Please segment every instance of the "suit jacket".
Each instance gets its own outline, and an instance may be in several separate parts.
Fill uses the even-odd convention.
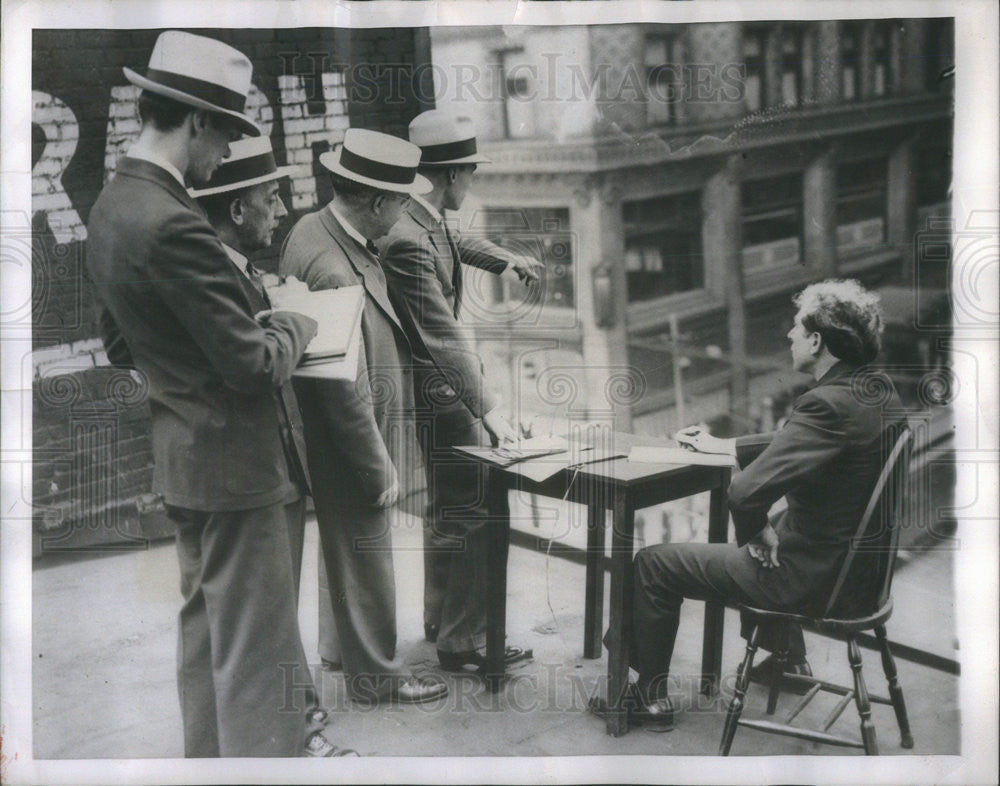
[[[154,459],[153,486],[170,505],[205,511],[250,509],[282,501],[291,491],[274,394],[287,381],[317,327],[313,319],[287,312],[274,313],[265,327],[254,321],[252,306],[223,247],[197,204],[171,175],[155,164],[127,157],[121,161],[115,178],[103,189],[90,214],[87,267],[98,297],[106,310],[100,321],[111,361],[130,361],[148,377]]]
[[[395,465],[399,463],[404,428],[413,407],[410,345],[386,291],[385,277],[377,257],[348,235],[327,207],[301,218],[286,238],[278,269],[283,276],[295,275],[313,290],[361,284],[366,294],[361,323],[362,341],[356,381],[303,378],[295,382],[306,426],[307,442],[314,478],[337,484],[353,497],[359,494],[370,504],[395,480]],[[317,489],[314,481],[314,493],[326,493],[328,489]]]
[[[290,478],[296,487],[295,491],[284,501],[293,502],[303,494],[310,493],[303,421],[292,383],[288,381],[282,385],[275,395],[283,449],[288,463]],[[259,291],[245,273],[237,268],[240,273],[240,282],[253,309],[257,312],[270,308],[271,304],[267,296]]]
[[[460,261],[499,274],[507,267],[510,254],[489,241],[452,235],[450,244],[444,226],[415,200],[382,242],[382,258],[392,300],[411,338],[417,370],[417,384],[423,396],[417,396],[438,412],[456,412],[464,408],[476,420],[495,407],[498,401],[485,384],[482,362],[465,333],[460,328],[455,315],[455,266]]]
[[[880,389],[863,383],[865,371],[841,360],[795,401],[790,417],[779,431],[736,439],[737,459],[741,471],[734,475],[728,494],[739,544],[744,543],[766,524],[769,507],[784,495],[789,506],[774,524],[779,537],[779,569],[759,569],[737,578],[742,583],[773,585],[775,603],[780,606],[820,603],[827,598],[882,468],[885,451],[884,432],[902,419],[902,405],[893,387],[884,400],[866,402],[860,390]]]

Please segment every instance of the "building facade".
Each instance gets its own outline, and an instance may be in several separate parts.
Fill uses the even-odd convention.
[[[793,311],[789,296],[812,281],[834,276],[908,286],[918,274],[945,286],[948,261],[921,260],[917,254],[918,231],[949,216],[952,99],[953,25],[951,19],[884,19],[843,21],[601,25],[581,27],[435,28],[431,32],[436,104],[473,116],[493,164],[485,165],[461,216],[463,228],[544,257],[548,274],[541,294],[483,283],[481,310],[473,314],[480,346],[524,418],[610,417],[618,429],[665,435],[682,423],[727,413],[739,432],[770,418],[760,403],[790,388],[786,337]]]

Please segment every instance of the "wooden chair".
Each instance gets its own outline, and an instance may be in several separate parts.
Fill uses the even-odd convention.
[[[893,705],[900,732],[902,748],[913,748],[913,742],[902,692],[887,638],[885,623],[893,611],[890,591],[899,533],[896,523],[906,484],[911,431],[904,425],[887,428],[886,444],[891,447],[822,616],[817,618],[799,614],[742,606],[741,611],[750,615],[753,624],[744,659],[738,670],[734,695],[728,710],[718,755],[728,755],[738,726],[827,744],[864,749],[866,755],[878,755],[875,727],[871,719],[871,702]],[[788,652],[775,651],[775,673],[768,696],[767,714],[773,716],[783,679],[810,685],[784,722],[741,719],[750,672],[758,645],[760,625],[765,622],[786,626],[794,622],[823,635],[846,640],[848,658],[853,674],[853,689],[813,678],[784,672]],[[862,674],[862,662],[856,634],[873,629],[877,638],[890,698],[869,695]],[[792,722],[821,690],[842,696],[819,730],[794,726]],[[828,731],[853,698],[861,720],[861,740],[833,734]]]

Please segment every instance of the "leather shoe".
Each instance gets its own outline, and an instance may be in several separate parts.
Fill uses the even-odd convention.
[[[431,623],[424,623],[424,628],[425,640],[431,643],[436,643],[439,632],[439,625]]]
[[[633,683],[628,684],[622,704],[627,713],[629,725],[641,727],[645,730],[655,732],[668,732],[674,729],[674,709],[668,697],[657,699],[648,705],[643,702],[639,696],[637,686]],[[610,710],[605,699],[597,696],[590,698],[588,707],[591,712],[599,717],[606,719],[610,715]]]
[[[304,756],[317,757],[329,757],[360,756],[355,750],[346,748],[339,748],[331,743],[322,733],[317,731],[310,735],[306,741],[304,751]]]
[[[773,683],[777,664],[776,659],[773,655],[769,655],[751,668],[749,677],[750,681],[769,686]],[[785,662],[784,673],[812,677],[812,671],[807,661],[804,660],[798,663]],[[805,695],[811,686],[808,682],[796,680],[782,680],[782,689],[797,695]]]
[[[413,675],[397,686],[391,694],[391,698],[396,702],[414,704],[428,702],[446,696],[448,692],[447,684],[428,678]]]
[[[441,667],[447,671],[457,672],[466,671],[465,666],[472,666],[474,671],[481,674],[485,673],[487,665],[485,656],[476,651],[450,652],[438,650],[437,653]],[[507,646],[504,652],[504,666],[533,658],[533,650],[511,646]]]
[[[322,669],[329,672],[342,671],[343,667],[341,661],[332,661],[321,657],[321,661]]]

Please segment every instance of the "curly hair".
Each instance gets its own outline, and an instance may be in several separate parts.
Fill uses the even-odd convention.
[[[817,332],[832,355],[839,359],[859,365],[870,363],[876,358],[880,350],[883,319],[879,296],[865,289],[858,281],[851,279],[843,280],[832,279],[811,284],[792,298],[802,317],[802,325],[809,332]]]

